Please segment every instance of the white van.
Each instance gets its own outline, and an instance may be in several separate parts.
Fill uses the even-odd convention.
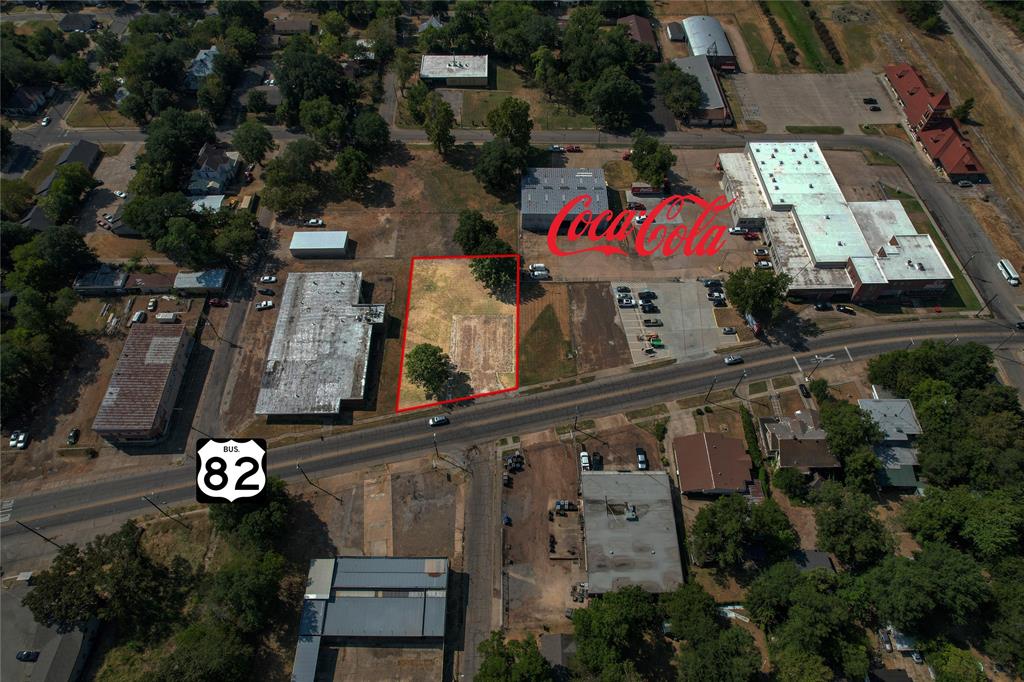
[[[1011,286],[1020,286],[1020,277],[1008,259],[1001,259],[997,264],[997,268]]]
[[[529,265],[528,270],[531,272],[542,271],[546,271],[548,270],[545,264],[541,263],[536,263]]]

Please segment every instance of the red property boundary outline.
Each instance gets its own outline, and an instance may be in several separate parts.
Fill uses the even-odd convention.
[[[397,394],[395,407],[396,413],[400,413],[466,401],[513,391],[519,389],[519,363],[521,260],[520,254],[484,254],[478,255],[444,256],[415,256],[411,258],[407,288],[407,298],[404,318]],[[516,262],[515,315],[515,382],[513,387],[456,398],[417,405],[412,407],[400,408],[401,390],[404,377],[404,363],[411,301],[413,274],[417,260],[481,259],[482,258],[514,258]]]

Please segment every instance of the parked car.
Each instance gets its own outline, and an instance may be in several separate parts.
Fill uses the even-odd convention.
[[[962,180],[957,182],[957,186],[963,188],[969,188],[973,186],[973,183],[969,181],[965,180]]]
[[[631,149],[624,152],[623,152],[622,156],[622,160],[627,160],[631,159],[632,149]]]
[[[449,418],[445,415],[436,415],[428,419],[427,423],[429,427],[434,427],[444,425],[448,425],[450,422]]]
[[[564,152],[566,151],[565,147],[564,147],[560,145],[551,145],[548,150],[551,152],[559,153]]]
[[[724,363],[727,365],[735,365],[743,363],[743,359],[742,356],[736,355],[729,355],[724,358]]]
[[[27,650],[23,651],[18,651],[16,654],[16,660],[23,662],[35,662],[38,660],[40,653],[39,651],[30,651]]]
[[[743,235],[748,234],[747,228],[741,227],[730,227],[727,232],[732,235]]]
[[[624,297],[619,299],[618,300],[618,306],[621,308],[634,308],[637,306],[636,302],[633,298],[629,297]]]
[[[80,437],[80,428],[73,428],[69,433],[67,437],[66,441],[68,445],[75,445],[78,441]]]
[[[758,260],[754,262],[754,267],[758,269],[772,269],[773,265],[770,260]]]
[[[769,251],[765,248],[757,248],[753,250],[753,255],[760,257],[765,257],[769,256]]]
[[[541,270],[533,270],[529,273],[531,277],[536,280],[543,280],[552,279],[549,271],[545,269]]]
[[[158,299],[152,296],[149,300],[147,304],[147,311],[153,311],[157,310],[158,304]]]
[[[228,305],[227,301],[223,299],[217,298],[211,298],[209,301],[209,305],[213,307],[227,307]]]
[[[528,266],[528,271],[532,272],[540,270],[541,271],[547,271],[548,269],[545,264],[541,263],[533,263]]]
[[[645,290],[638,292],[638,298],[642,301],[647,302],[658,298],[656,292],[649,290]]]
[[[115,196],[119,197],[120,198],[124,198],[127,196],[126,192],[118,190],[117,190],[115,191],[114,192]]]
[[[568,145],[565,149],[566,152],[575,153],[582,153],[582,148],[577,145]]]
[[[628,202],[626,206],[626,210],[642,211],[646,211],[646,207],[643,203],[637,202]]]
[[[271,275],[265,275],[260,278],[259,282],[263,284],[272,284],[278,282],[278,277]]]
[[[137,311],[131,318],[131,324],[141,323],[145,323],[147,319],[147,313],[144,311]]]
[[[726,307],[727,303],[725,299],[714,299],[716,300],[712,301],[713,307]]]
[[[646,451],[642,448],[636,448],[637,464],[638,470],[647,470],[649,466]]]
[[[845,305],[840,304],[836,306],[836,310],[845,314],[851,315],[855,315],[856,311],[852,307]]]
[[[617,286],[615,289],[616,293],[629,293],[631,292],[631,288],[626,286]]]
[[[723,327],[722,330],[723,334],[728,335],[734,335],[738,332],[737,331],[734,327]]]
[[[921,665],[924,661],[923,656],[917,651],[911,651],[911,657],[914,662]]]
[[[115,220],[113,215],[109,213],[105,213],[101,216],[106,220],[112,222]]]
[[[799,391],[804,398],[810,399],[811,395],[809,390],[806,384],[801,383],[799,386]]]
[[[725,300],[726,296],[721,290],[713,290],[706,293],[707,300],[711,301],[718,300]]]
[[[817,311],[827,311],[832,309],[831,303],[825,302],[818,302],[814,304],[814,309]]]
[[[641,311],[646,314],[660,314],[660,308],[656,305],[652,303],[645,303],[640,306]]]
[[[660,327],[664,325],[661,319],[655,318],[644,318],[642,324],[646,327]]]
[[[44,116],[40,123],[44,127],[49,125],[51,121],[50,117],[48,116]]]
[[[1020,330],[1024,330],[1024,321],[1019,321],[1015,323],[1015,325],[1016,329]]]
[[[269,300],[265,301],[257,302],[256,309],[261,311],[271,309],[274,307],[274,302]]]
[[[307,220],[305,224],[309,226],[323,226],[325,222],[321,219],[317,218],[312,218]]]
[[[706,279],[702,281],[706,288],[721,287],[723,283],[722,280],[714,279]]]
[[[585,471],[590,471],[590,459],[588,453],[584,451],[579,454],[581,470]]]
[[[883,111],[881,107],[876,105],[872,105],[869,107],[869,111],[874,112],[878,112]]]
[[[748,232],[743,235],[743,239],[747,241],[757,241],[761,239],[760,234],[755,232]]]
[[[645,221],[647,217],[647,213],[638,213],[634,219],[634,223],[639,226]]]
[[[877,99],[869,97],[870,98],[865,98],[861,101],[866,105],[874,105],[878,104]]]
[[[22,450],[27,448],[29,438],[27,432],[21,431],[13,431],[10,437],[9,447]]]
[[[266,288],[260,288],[262,289],[258,289],[258,293],[262,295],[269,296],[274,296],[276,292],[272,289]]]

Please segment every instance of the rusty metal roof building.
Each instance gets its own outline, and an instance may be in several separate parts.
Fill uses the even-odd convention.
[[[184,325],[148,324],[135,324],[131,328],[93,424],[94,431],[108,440],[129,441],[151,441],[159,439],[165,433],[181,385],[193,339]]]

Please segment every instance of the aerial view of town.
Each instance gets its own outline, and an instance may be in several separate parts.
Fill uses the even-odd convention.
[[[1009,682],[1024,674],[1024,0],[0,0],[0,681],[5,682]]]

